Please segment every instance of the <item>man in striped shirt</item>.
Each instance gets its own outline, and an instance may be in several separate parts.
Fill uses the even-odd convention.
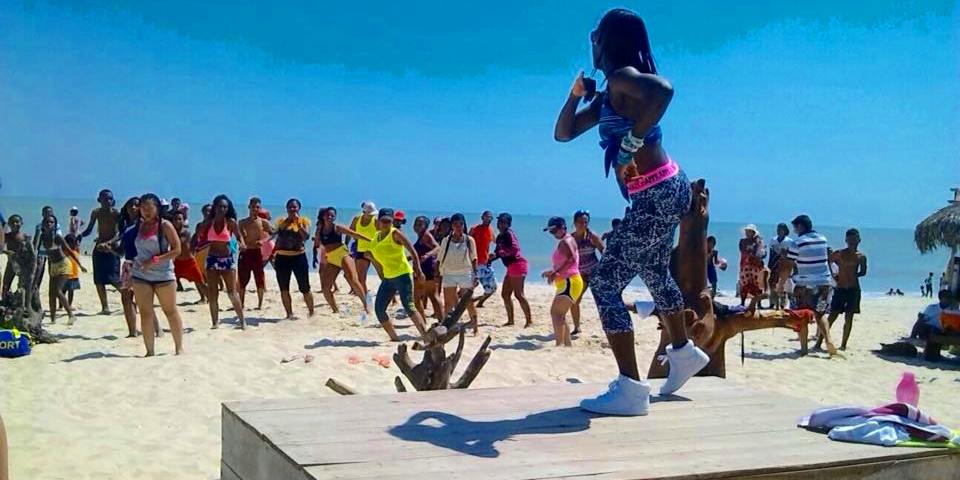
[[[819,335],[825,339],[830,356],[836,355],[836,349],[830,337],[829,327],[824,316],[832,286],[832,276],[828,261],[829,257],[827,239],[813,229],[812,221],[808,215],[799,215],[792,222],[796,236],[787,246],[786,259],[797,267],[793,277],[795,288],[794,293],[798,303],[798,309],[808,309],[814,311],[818,326]]]

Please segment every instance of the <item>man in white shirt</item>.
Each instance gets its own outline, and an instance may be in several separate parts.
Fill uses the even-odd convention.
[[[934,334],[938,334],[943,332],[941,321],[941,313],[945,310],[953,310],[958,308],[957,299],[948,291],[939,291],[939,302],[934,304],[928,305],[923,312],[919,313],[917,320],[913,327],[911,334],[911,339],[918,339],[926,341],[923,354],[924,359],[930,361],[938,361],[941,357],[941,345],[932,341],[931,338]]]
[[[812,220],[806,215],[799,215],[792,222],[796,235],[794,240],[789,242],[786,257],[790,261],[783,266],[796,270],[794,277],[795,289],[794,293],[799,309],[813,310],[818,326],[818,334],[825,339],[828,353],[831,357],[838,354],[832,341],[828,324],[825,317],[833,281],[831,270],[828,263],[828,252],[827,239],[813,229]]]
[[[934,303],[927,306],[923,311],[919,313],[916,321],[912,329],[911,338],[916,339],[926,339],[930,334],[942,332],[942,326],[940,322],[940,315],[943,310],[957,308],[957,302],[952,296],[949,291],[939,291],[938,299],[938,303]]]

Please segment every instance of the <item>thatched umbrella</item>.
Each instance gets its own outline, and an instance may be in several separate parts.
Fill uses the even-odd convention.
[[[951,201],[949,205],[937,211],[918,224],[915,230],[915,242],[921,253],[926,253],[942,246],[949,247],[954,255],[960,243],[960,189],[954,189],[955,199]]]

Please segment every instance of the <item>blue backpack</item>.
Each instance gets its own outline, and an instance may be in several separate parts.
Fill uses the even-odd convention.
[[[31,353],[30,341],[30,337],[28,333],[21,333],[16,329],[11,330],[0,330],[0,357],[11,358],[21,357]]]

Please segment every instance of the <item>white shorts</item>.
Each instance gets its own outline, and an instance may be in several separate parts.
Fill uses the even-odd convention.
[[[467,273],[465,274],[446,274],[442,276],[442,288],[450,288],[454,287],[461,288],[467,288],[472,289],[474,285],[473,273]]]

